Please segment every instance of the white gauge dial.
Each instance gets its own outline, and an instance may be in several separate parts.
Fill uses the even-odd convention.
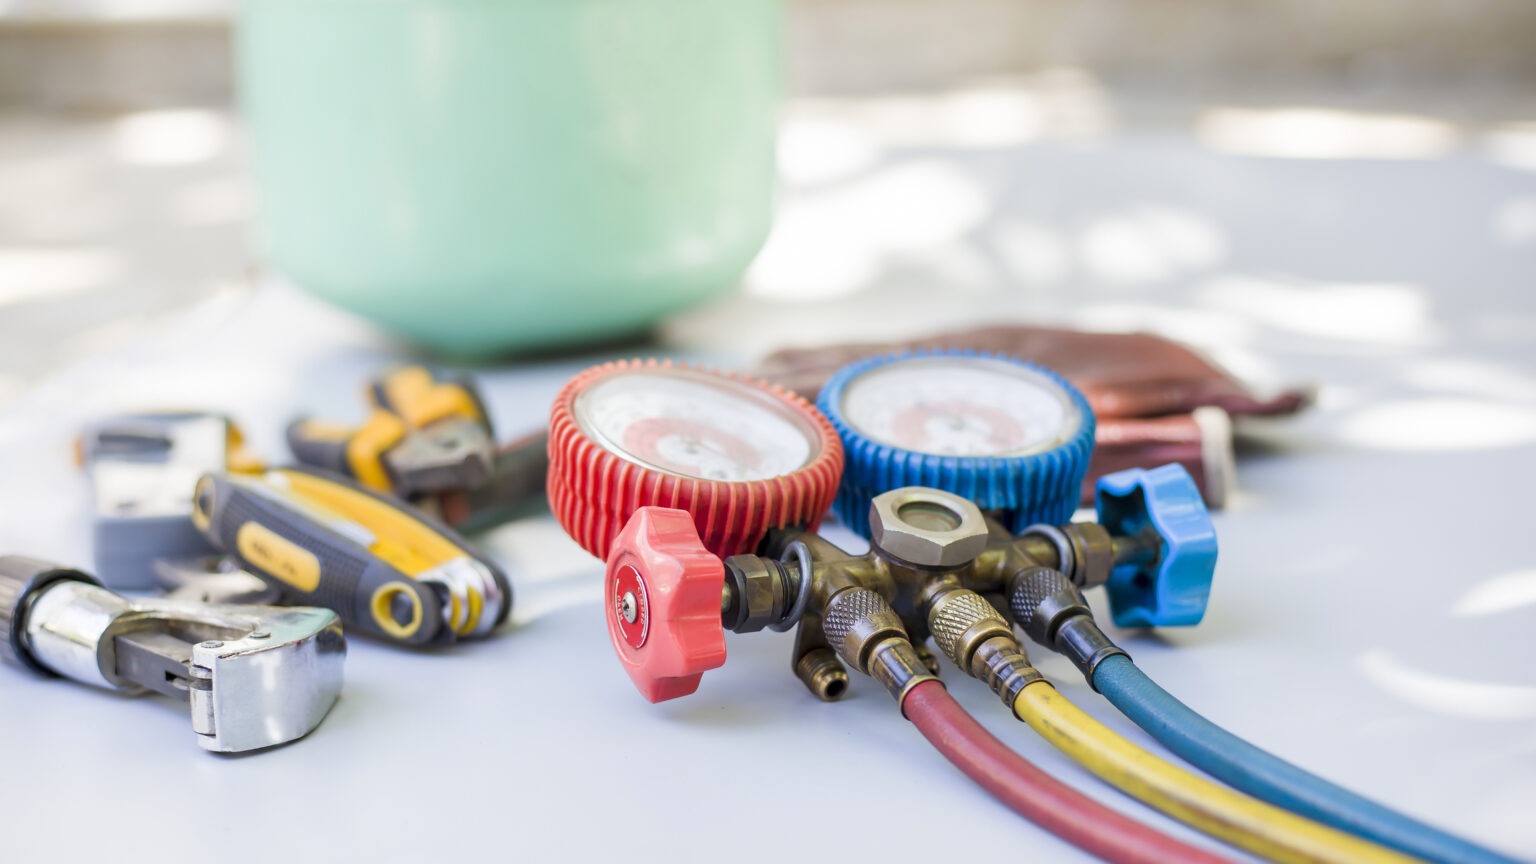
[[[817,433],[808,423],[772,395],[744,382],[686,369],[662,368],[627,371],[604,379],[577,395],[572,409],[579,426],[599,445],[630,462],[683,476],[729,482],[760,480],[788,474],[807,464],[819,451]]]
[[[1067,391],[1047,376],[1018,364],[982,357],[918,357],[877,367],[847,383],[839,407],[845,420],[860,433],[883,444],[924,454],[970,457],[1019,456],[1047,451],[1068,441],[1082,424],[1081,413]]]

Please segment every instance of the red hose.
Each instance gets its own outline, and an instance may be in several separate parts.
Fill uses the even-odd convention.
[[[1204,849],[1183,843],[1100,804],[1040,770],[997,739],[965,711],[938,681],[927,681],[911,689],[902,703],[903,713],[935,748],[969,777],[1022,816],[1090,854],[1116,864],[1230,864],[1228,860]]]

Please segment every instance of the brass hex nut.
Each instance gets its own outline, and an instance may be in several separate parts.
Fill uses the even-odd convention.
[[[883,493],[872,499],[869,518],[871,541],[875,548],[898,561],[924,568],[957,568],[971,561],[985,549],[988,541],[988,528],[980,509],[972,502],[957,495],[926,487],[905,487]]]

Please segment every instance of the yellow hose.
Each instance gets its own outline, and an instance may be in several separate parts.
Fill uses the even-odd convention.
[[[1174,766],[1131,743],[1075,706],[1043,680],[1026,685],[1013,705],[1016,715],[1064,753],[1110,784],[1133,797],[1198,830],[1248,852],[1275,862],[1324,862],[1328,864],[1373,864],[1377,862],[1411,862],[1417,860],[1277,808]]]

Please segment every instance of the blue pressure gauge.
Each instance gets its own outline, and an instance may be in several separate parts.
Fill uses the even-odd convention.
[[[842,437],[847,462],[833,510],[842,522],[860,534],[867,534],[870,500],[885,491],[911,485],[934,487],[970,499],[983,509],[1001,511],[1006,525],[1015,532],[1035,523],[1066,523],[1077,506],[1094,439],[1095,419],[1084,396],[1061,376],[1045,368],[1008,357],[954,350],[904,353],[852,363],[834,374],[822,391],[817,404]]]

